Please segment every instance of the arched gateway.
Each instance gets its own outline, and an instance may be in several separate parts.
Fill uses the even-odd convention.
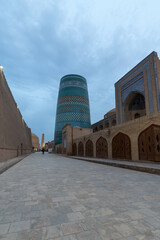
[[[108,156],[108,144],[105,138],[101,137],[97,140],[96,145],[96,157],[101,158],[107,158]]]
[[[138,139],[139,151],[139,159],[141,160],[158,161],[160,162],[160,126],[156,125],[152,125],[146,129],[140,134]]]
[[[84,156],[84,147],[82,142],[79,142],[78,147],[78,155],[80,156]]]
[[[89,139],[86,143],[85,152],[85,156],[89,157],[93,157],[93,142],[90,140]]]
[[[130,139],[127,135],[120,132],[121,133],[119,133],[113,138],[112,143],[112,157],[118,159],[131,159],[131,146]]]
[[[76,156],[77,154],[77,146],[75,142],[73,145],[73,156]]]
[[[131,92],[127,98],[125,102],[124,112],[125,118],[125,122],[128,121],[141,117],[145,115],[146,115],[145,98],[143,94],[136,92]]]

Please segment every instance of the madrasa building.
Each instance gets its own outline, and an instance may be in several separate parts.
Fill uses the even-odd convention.
[[[115,83],[115,92],[116,104],[115,108],[106,113],[103,119],[90,126],[89,125],[85,128],[77,124],[73,125],[72,124],[70,119],[61,126],[61,140],[55,147],[55,151],[61,153],[65,153],[69,155],[93,157],[115,159],[124,159],[136,161],[160,161],[160,61],[156,52],[153,52],[122,77],[119,81]],[[76,107],[73,111],[77,112]]]

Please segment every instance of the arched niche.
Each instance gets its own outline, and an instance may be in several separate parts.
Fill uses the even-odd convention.
[[[108,144],[106,139],[102,137],[101,137],[97,140],[96,145],[96,157],[101,158],[107,158],[108,156]]]
[[[160,163],[160,126],[158,125],[151,125],[143,131],[141,132],[138,138],[139,154],[139,159],[142,160],[155,161],[159,161]]]
[[[92,157],[93,157],[93,142],[90,140],[89,139],[86,143],[85,148],[85,156]]]
[[[98,130],[98,128],[96,126],[93,130],[93,132],[97,132]]]
[[[119,159],[126,159],[130,160],[131,158],[131,145],[129,136],[125,134],[120,132],[121,133],[119,133],[113,138],[112,143],[112,158]]]
[[[76,156],[77,154],[77,144],[75,142],[73,145],[73,156]]]
[[[103,125],[100,125],[99,128],[99,130],[103,130]]]
[[[104,128],[109,128],[109,122],[106,122],[104,126]]]
[[[111,126],[115,126],[116,124],[116,120],[114,119],[113,121],[112,119]]]
[[[79,142],[78,147],[78,155],[80,156],[84,156],[84,146],[82,142]]]
[[[127,99],[126,100],[124,104],[124,112],[125,122],[131,120],[135,119],[136,118],[142,117],[142,116],[146,115],[145,98],[143,94],[138,92],[131,92]]]

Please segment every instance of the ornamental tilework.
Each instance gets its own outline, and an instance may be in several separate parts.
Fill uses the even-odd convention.
[[[78,81],[70,81],[66,82],[62,82],[60,86],[60,90],[61,89],[65,87],[73,86],[77,86],[82,88],[87,89],[87,85],[84,83],[82,83]]]
[[[89,128],[91,127],[90,120],[90,112],[88,95],[87,84],[86,79],[78,75],[66,75],[61,79],[57,104],[56,120],[55,129],[55,146],[62,143],[62,130],[63,126],[67,123],[71,123],[71,127],[77,126],[83,128]]]
[[[123,89],[127,87],[131,84],[137,80],[141,77],[143,76],[143,72],[141,72],[138,74],[130,80],[130,81],[123,85],[121,89],[123,90]]]
[[[148,56],[141,62],[137,65],[136,66],[137,69],[131,73],[126,77],[125,76],[118,81],[116,85],[116,89],[117,103],[118,114],[118,118],[117,120],[119,124],[121,123],[120,110],[120,99],[119,90],[122,91],[124,87],[126,87],[129,85],[128,80],[131,84],[132,80],[134,82],[136,78],[141,77],[141,76],[144,71],[146,71],[147,83],[148,89],[149,107],[150,114],[152,114],[154,112],[153,107],[153,101],[152,86],[151,69],[151,64],[149,60],[147,61],[145,60],[149,59],[150,56],[153,55],[154,52]],[[156,73],[156,68],[155,71]]]
[[[157,99],[158,111],[160,111],[160,105],[159,92],[158,80],[157,73],[157,69],[155,56],[153,57],[154,65],[154,69],[155,79],[156,87]]]
[[[126,101],[128,97],[131,93],[132,92],[138,92],[144,94],[142,95],[146,94],[144,92],[144,81],[143,76],[142,78],[135,82],[124,90],[123,90],[121,94],[122,96],[122,104],[123,118],[123,122],[125,122],[125,117],[124,110]],[[129,81],[128,83],[130,83]],[[132,83],[132,80],[131,81]]]
[[[71,74],[72,75],[68,75],[65,76],[61,78],[60,84],[64,82],[73,81],[77,80],[81,83],[83,83],[87,84],[86,79],[83,77],[79,75]],[[69,76],[69,80],[68,77],[68,76]]]
[[[66,103],[64,102],[69,103],[82,103],[83,105],[83,103],[87,105],[89,105],[89,101],[88,98],[87,98],[80,96],[74,95],[70,95],[68,96],[64,96],[58,99],[58,105],[62,103]]]
[[[89,122],[90,118],[89,116],[89,112],[86,114],[82,112],[67,112],[63,113],[57,114],[56,121],[58,122],[69,121],[67,122],[76,121]]]
[[[87,89],[84,89],[80,87],[74,86],[69,86],[71,87],[66,87],[59,90],[59,97],[74,95],[78,95],[83,97],[88,98],[88,93]]]
[[[78,112],[85,113],[89,114],[89,106],[87,106],[84,104],[79,104],[81,103],[77,104],[72,104],[74,103],[70,104],[67,103],[63,104],[62,104],[57,107],[57,114],[61,113],[72,112]]]
[[[129,87],[122,91],[122,103],[124,108],[124,104],[127,98],[130,94],[130,93],[134,91],[135,92],[139,92],[143,94],[144,94],[144,81],[143,78],[140,79],[133,84],[129,86]]]

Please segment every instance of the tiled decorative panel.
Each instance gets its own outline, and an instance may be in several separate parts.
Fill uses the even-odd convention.
[[[158,88],[157,71],[156,67],[155,56],[154,57],[155,52],[153,52],[143,60],[134,68],[116,83],[116,95],[117,101],[118,117],[117,121],[120,125],[121,122],[125,122],[124,115],[124,104],[127,97],[132,91],[136,91],[142,93],[145,98],[146,92],[144,91],[148,91],[149,109],[151,115],[154,111],[153,104],[153,100],[152,81],[151,70],[152,66],[150,61],[150,57],[153,57],[154,69],[154,73],[155,77],[154,81],[156,82],[157,100],[158,110],[160,110],[160,104],[158,96]],[[146,74],[147,89],[144,90],[144,71]],[[120,106],[122,106],[123,115],[123,119],[121,119],[120,110]],[[120,101],[120,94],[121,96],[122,101]]]
[[[143,94],[144,96],[144,81],[143,77],[141,78],[137,81],[130,85],[121,92],[122,100],[122,104],[123,118],[123,122],[125,122],[125,117],[124,110],[126,101],[128,97],[131,93],[132,92],[138,92]],[[132,80],[128,82],[128,83],[132,82]]]
[[[158,111],[160,111],[160,104],[159,91],[158,80],[157,73],[157,69],[155,55],[154,57],[154,61],[153,59],[154,63],[154,69],[155,79],[156,87],[157,99]]]
[[[66,102],[66,103],[70,102],[71,103],[77,103],[75,102],[79,103],[83,103],[87,105],[89,105],[89,101],[88,98],[82,97],[83,96],[74,95],[70,95],[68,96],[64,96],[58,99],[58,105]]]

